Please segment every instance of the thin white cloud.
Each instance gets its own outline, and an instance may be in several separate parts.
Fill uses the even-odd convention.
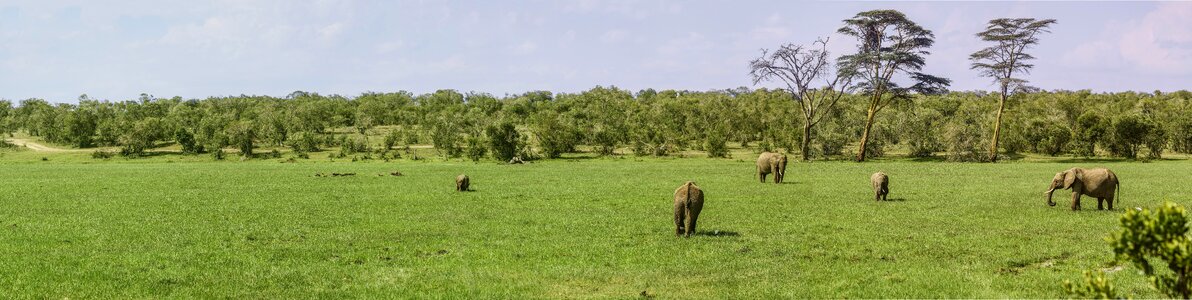
[[[1089,69],[1115,68],[1120,65],[1142,73],[1176,75],[1192,75],[1192,3],[1161,3],[1139,20],[1126,22],[1114,22],[1107,24],[1100,38],[1076,45],[1065,53],[1063,62],[1071,67]]]

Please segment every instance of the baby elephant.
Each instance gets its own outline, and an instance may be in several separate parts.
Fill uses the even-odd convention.
[[[871,177],[871,183],[875,193],[875,201],[885,201],[886,197],[889,192],[889,187],[888,189],[889,181],[888,176],[882,172],[876,172]]]
[[[469,187],[470,181],[469,177],[463,174],[456,176],[456,190],[462,192],[469,191]]]
[[[696,232],[696,228],[697,220],[703,205],[704,197],[702,190],[692,181],[687,181],[676,190],[674,194],[674,219],[676,227],[676,236],[681,236],[688,237]]]

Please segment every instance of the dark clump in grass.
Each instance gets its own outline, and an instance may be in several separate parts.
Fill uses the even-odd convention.
[[[39,160],[44,161],[49,161],[49,158],[47,157],[41,157],[41,159]]]
[[[105,151],[99,150],[95,150],[97,151],[92,152],[91,157],[94,159],[109,159],[115,156],[117,154],[116,153]]]

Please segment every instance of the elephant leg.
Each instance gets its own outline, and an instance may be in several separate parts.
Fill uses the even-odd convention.
[[[882,196],[882,201],[887,201],[887,197],[888,193],[884,193],[880,196]]]
[[[766,181],[766,173],[759,172],[758,175],[761,183],[765,183]]]
[[[1113,209],[1113,204],[1114,198],[1111,196],[1106,198],[1107,206],[1108,206],[1108,210],[1112,211]]]
[[[1073,193],[1071,208],[1073,210],[1080,210],[1080,201],[1081,195],[1078,191]]]
[[[674,218],[676,229],[676,236],[680,236],[685,233],[684,226],[684,222],[686,218],[685,214],[686,210],[682,203],[676,203],[675,208]]]
[[[698,211],[692,210],[687,213],[688,222],[686,229],[686,235],[689,236],[695,234],[696,232],[697,221],[699,213]]]
[[[1098,204],[1098,210],[1104,210],[1103,203],[1105,199],[1105,198],[1097,198]]]

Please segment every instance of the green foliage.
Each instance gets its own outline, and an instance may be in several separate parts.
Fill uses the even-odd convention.
[[[229,138],[229,142],[239,150],[242,157],[249,158],[253,156],[254,143],[256,139],[257,130],[250,121],[237,121],[230,124],[226,130],[226,134]]]
[[[1169,131],[1169,135],[1171,142],[1171,147],[1174,151],[1187,154],[1192,154],[1192,115],[1183,115],[1174,120],[1171,125],[1171,130]]]
[[[520,153],[525,146],[525,142],[513,123],[503,122],[502,123],[490,126],[486,128],[486,136],[488,137],[489,145],[492,151],[492,157],[498,161],[505,162],[509,161]]]
[[[549,111],[535,116],[531,121],[531,130],[537,138],[538,144],[541,150],[546,158],[557,158],[563,153],[574,152],[576,147],[579,142],[579,134],[576,128],[562,121],[560,115]]]
[[[383,142],[383,150],[392,150],[396,145],[402,141],[401,130],[390,130],[385,136]]]
[[[1063,124],[1059,122],[1036,119],[1030,121],[1024,130],[1024,140],[1030,148],[1032,152],[1046,154],[1051,156],[1055,156],[1064,152],[1072,136],[1072,132]]]
[[[466,139],[466,157],[474,162],[478,162],[486,156],[488,152],[488,149],[485,144],[481,137],[475,136],[471,136]]]
[[[854,17],[844,20],[845,25],[836,32],[857,39],[856,53],[839,57],[838,64],[840,71],[857,80],[857,88],[869,98],[866,107],[866,117],[860,142],[861,152],[857,154],[857,161],[864,161],[869,148],[870,134],[879,112],[895,102],[908,99],[912,93],[925,94],[937,94],[945,92],[951,80],[919,72],[925,67],[925,55],[934,43],[934,34],[907,18],[905,14],[895,10],[873,10],[858,13]],[[903,77],[912,79],[912,84],[904,87],[890,79]]]
[[[1065,280],[1063,284],[1065,292],[1071,297],[1077,299],[1123,299],[1123,297],[1119,296],[1116,289],[1106,276],[1104,272],[1098,271],[1094,272],[1086,271],[1083,274],[1083,282],[1073,283],[1069,280]]]
[[[1137,158],[1141,148],[1145,144],[1153,145],[1159,150],[1150,154],[1156,156],[1165,148],[1166,142],[1163,130],[1152,122],[1137,115],[1123,115],[1113,120],[1109,138],[1108,150],[1112,155],[1121,157],[1132,158]]]
[[[500,98],[481,93],[462,94],[447,90],[416,96],[406,93],[364,94],[354,98],[297,92],[284,99],[262,96],[241,96],[186,100],[145,97],[131,101],[109,102],[82,97],[78,104],[54,104],[38,99],[22,100],[17,107],[0,108],[0,135],[16,130],[50,143],[82,147],[114,146],[127,155],[139,156],[158,147],[170,147],[190,154],[232,148],[247,152],[258,147],[269,149],[281,146],[303,153],[342,148],[341,135],[360,132],[355,126],[369,117],[375,130],[365,130],[388,150],[408,145],[432,144],[445,157],[464,156],[468,136],[484,137],[486,149],[498,153],[487,129],[507,122],[515,128],[521,141],[514,151],[524,159],[536,156],[554,157],[591,148],[594,154],[609,155],[627,147],[636,155],[667,155],[686,149],[721,153],[718,141],[760,150],[800,153],[804,123],[798,104],[787,91],[743,88],[702,92],[648,89],[633,93],[613,87],[599,87],[577,93],[534,92]],[[1006,108],[1007,118],[1001,145],[1005,151],[1058,155],[1066,153],[1081,156],[1111,155],[1159,158],[1165,150],[1192,153],[1192,99],[1181,98],[1185,93],[1092,93],[1088,91],[1038,91],[1017,94]],[[910,94],[885,106],[868,139],[866,153],[884,150],[918,156],[944,153],[959,160],[978,160],[958,157],[988,150],[987,146],[960,135],[992,131],[997,95],[981,92],[957,92],[941,95]],[[855,155],[869,108],[865,94],[847,94],[809,131],[810,156],[830,158]],[[987,141],[991,132],[979,133]]]
[[[713,131],[706,136],[704,147],[705,151],[707,152],[709,157],[720,158],[726,158],[729,156],[725,135],[717,131]]]
[[[920,107],[918,107],[905,113],[900,115],[898,127],[903,129],[899,131],[900,139],[908,148],[910,157],[928,157],[933,156],[935,152],[943,151],[944,147],[939,138],[939,124],[943,119],[942,114],[936,110]]]
[[[340,153],[346,155],[350,155],[358,153],[367,153],[371,151],[371,148],[368,142],[367,137],[362,135],[349,137],[348,135],[342,135],[339,142],[340,148]]]
[[[1167,201],[1160,207],[1154,210],[1149,209],[1131,210],[1120,217],[1122,231],[1112,236],[1108,240],[1118,258],[1131,262],[1146,275],[1154,287],[1169,297],[1189,298],[1192,294],[1192,280],[1187,276],[1192,275],[1192,241],[1188,236],[1189,226],[1186,211],[1182,206]],[[1166,266],[1167,272],[1157,270],[1156,265]]]
[[[319,145],[320,144],[319,139],[315,133],[309,132],[297,132],[289,135],[285,143],[285,145],[295,152],[301,153],[312,152],[316,152],[320,150]]]
[[[128,157],[138,157],[144,154],[145,150],[154,147],[156,142],[166,136],[162,122],[156,118],[148,118],[135,122],[131,129],[125,132],[120,138],[120,142],[123,146],[121,149],[121,155]]]
[[[100,150],[96,150],[91,153],[91,157],[94,159],[108,159],[114,156],[115,154],[111,152]]]
[[[1090,157],[1095,156],[1095,148],[1097,144],[1110,142],[1109,137],[1111,126],[1110,120],[1101,117],[1098,112],[1089,111],[1080,115],[1073,130],[1073,136],[1072,141],[1074,154],[1085,157]]]

